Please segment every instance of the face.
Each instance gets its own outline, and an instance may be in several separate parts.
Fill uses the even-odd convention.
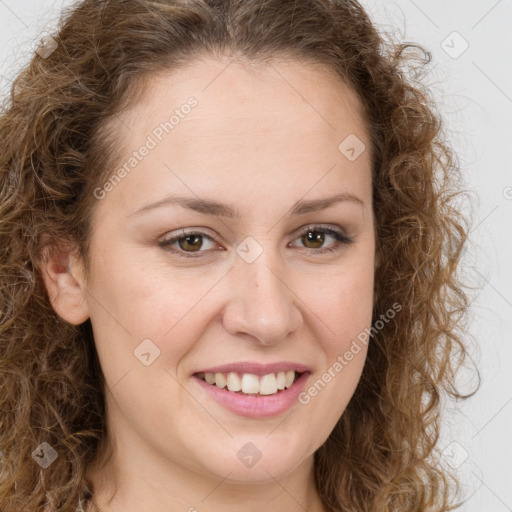
[[[374,255],[371,166],[368,135],[357,96],[337,77],[318,66],[285,60],[259,67],[204,58],[186,68],[150,79],[143,98],[112,127],[122,144],[122,156],[110,180],[94,191],[97,198],[92,227],[91,266],[84,297],[106,383],[107,421],[119,447],[119,458],[145,465],[153,473],[172,466],[200,475],[247,483],[281,479],[310,465],[314,451],[327,439],[354,392],[364,365],[366,345],[354,350],[354,339],[372,323]]]

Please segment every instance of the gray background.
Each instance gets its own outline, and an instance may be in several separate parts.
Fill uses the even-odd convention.
[[[455,468],[462,479],[467,503],[460,510],[467,512],[510,512],[512,508],[512,488],[510,481],[512,469],[512,345],[509,340],[512,321],[512,232],[508,220],[512,218],[512,67],[512,0],[439,0],[424,2],[409,0],[362,0],[363,4],[380,28],[392,31],[397,39],[421,43],[434,57],[425,79],[445,120],[447,134],[457,154],[469,188],[476,191],[470,246],[465,255],[467,279],[476,289],[472,292],[471,333],[473,338],[472,353],[476,359],[482,378],[482,385],[477,395],[460,405],[449,403],[439,450],[443,461]],[[0,0],[0,94],[5,96],[13,78],[32,53],[34,43],[45,30],[52,30],[61,8],[71,2],[40,0]],[[470,371],[462,374],[462,381],[471,383]]]

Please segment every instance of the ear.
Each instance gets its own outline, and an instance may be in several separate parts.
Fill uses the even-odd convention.
[[[75,255],[74,247],[69,244],[54,244],[46,247],[43,251],[39,264],[42,276],[53,308],[60,317],[71,324],[78,325],[86,321],[89,317],[89,311],[85,289],[85,278],[82,263]]]

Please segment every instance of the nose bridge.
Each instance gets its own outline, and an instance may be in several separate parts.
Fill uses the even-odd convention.
[[[226,327],[234,334],[244,333],[250,335],[262,344],[268,345],[277,343],[299,328],[301,319],[294,294],[284,272],[284,266],[275,251],[252,239],[241,243],[237,250],[237,257],[233,274],[235,295],[230,308],[226,313],[225,320]]]

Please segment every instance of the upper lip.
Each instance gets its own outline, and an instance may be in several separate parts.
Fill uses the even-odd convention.
[[[248,362],[242,362],[230,363],[203,369],[194,373],[228,373],[232,372],[249,373],[262,376],[272,373],[284,372],[292,370],[301,373],[310,371],[308,367],[300,363],[288,362],[277,362],[268,364],[246,361]]]

